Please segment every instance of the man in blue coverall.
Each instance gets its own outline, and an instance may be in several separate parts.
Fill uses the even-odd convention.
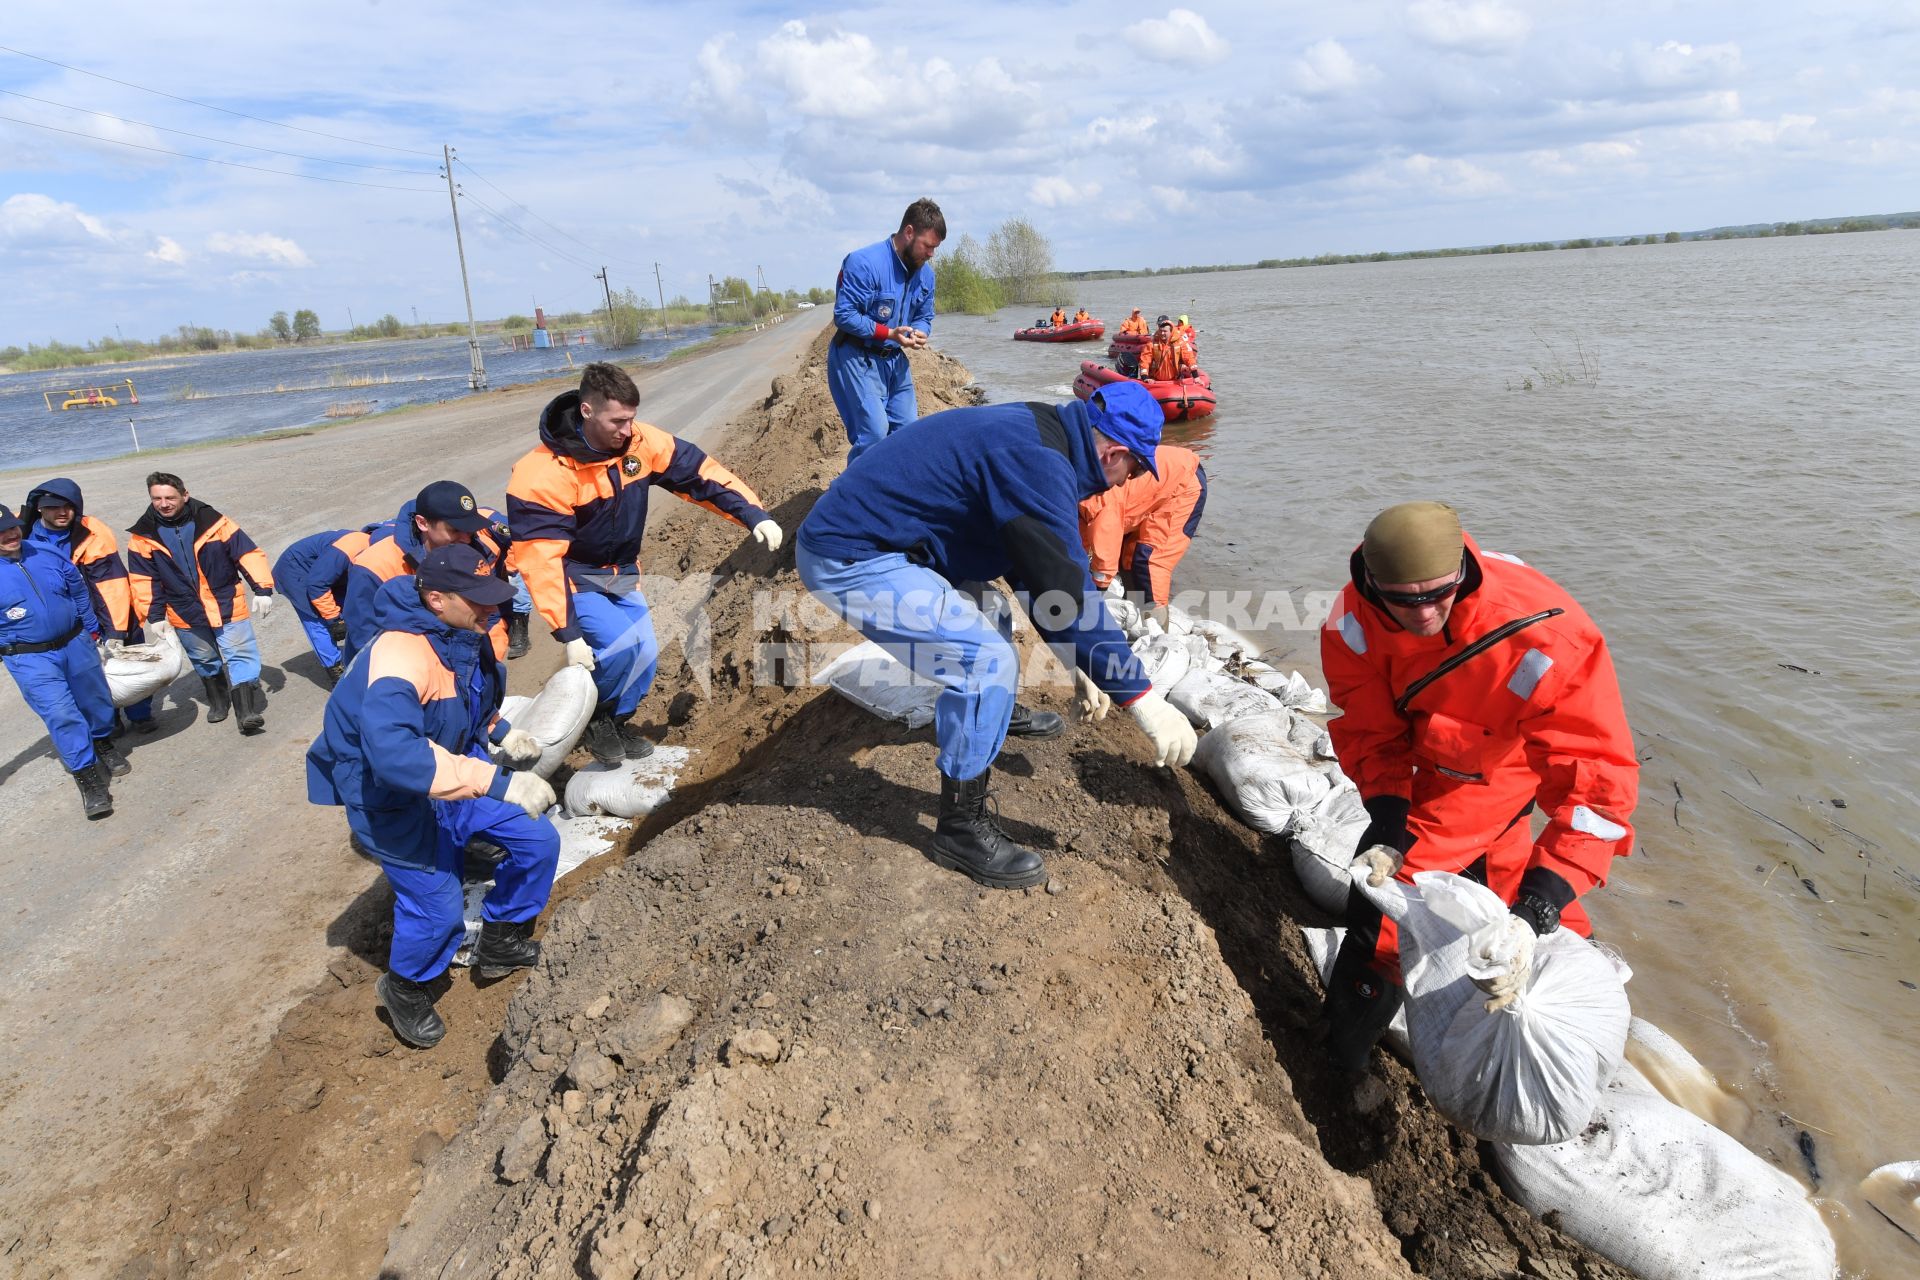
[[[929,263],[946,235],[944,216],[932,199],[921,198],[909,205],[894,236],[846,255],[837,280],[834,310],[835,332],[828,355],[827,380],[831,396],[845,426],[850,443],[849,466],[882,438],[915,420],[917,409],[910,365],[904,350],[924,348],[934,316],[934,275]]]
[[[944,686],[934,709],[942,788],[931,859],[988,887],[1013,889],[1041,883],[1047,874],[1041,857],[1008,839],[986,807],[990,768],[1010,730],[1036,736],[1060,731],[1060,718],[1017,708],[1018,656],[1006,631],[979,608],[980,584],[1002,576],[1028,596],[1028,612],[1039,632],[1075,670],[1081,712],[1097,721],[1117,702],[1131,710],[1152,743],[1157,764],[1179,766],[1188,763],[1197,744],[1193,727],[1150,684],[1093,583],[1078,529],[1079,502],[1152,468],[1165,414],[1143,385],[1125,381],[1102,388],[1087,403],[991,405],[950,410],[930,417],[924,427],[887,437],[832,483],[799,530],[795,564],[807,590],[917,673]]]
[[[107,772],[127,773],[128,767],[111,740],[116,715],[96,644],[103,628],[94,611],[85,582],[66,555],[26,544],[22,522],[12,510],[0,505],[0,658],[30,707],[46,724],[52,744],[76,782],[87,819],[108,817],[113,811]]]
[[[429,1049],[445,1034],[428,985],[447,970],[463,939],[462,852],[476,837],[505,852],[484,901],[481,931],[471,959],[477,977],[496,978],[536,962],[541,948],[529,935],[551,891],[559,850],[559,835],[543,814],[556,800],[551,786],[535,773],[511,771],[538,760],[540,743],[499,716],[506,675],[488,637],[499,608],[513,592],[470,544],[455,543],[426,552],[413,573],[382,583],[372,606],[376,637],[348,668],[328,699],[321,733],[306,754],[310,802],[345,806],[351,835],[381,864],[394,892],[394,927],[388,970],[376,987],[397,1035],[408,1044]],[[506,763],[497,766],[487,752],[491,743]]]

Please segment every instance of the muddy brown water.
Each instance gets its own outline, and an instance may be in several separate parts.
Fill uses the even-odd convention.
[[[1920,784],[1919,508],[1910,485],[1920,466],[1920,367],[1912,360],[1913,299],[1920,294],[1920,232],[1884,233],[1652,246],[1093,282],[1074,298],[1114,324],[1131,307],[1192,315],[1222,408],[1213,419],[1169,429],[1204,454],[1213,483],[1198,544],[1175,581],[1178,590],[1288,592],[1268,605],[1264,637],[1283,662],[1317,675],[1317,622],[1367,519],[1384,505],[1421,496],[1453,501],[1484,546],[1524,557],[1568,587],[1609,635],[1643,762],[1636,853],[1590,901],[1599,929],[1632,963],[1634,1009],[1679,1038],[1747,1109],[1728,1123],[1749,1146],[1813,1186],[1851,1273],[1882,1278],[1916,1274],[1920,1250],[1857,1197],[1857,1182],[1878,1164],[1920,1156],[1920,859],[1911,836]],[[985,318],[941,316],[935,343],[967,365],[993,400],[1066,398],[1079,359],[1103,357],[1104,344],[1051,347],[1009,341],[1032,307]]]

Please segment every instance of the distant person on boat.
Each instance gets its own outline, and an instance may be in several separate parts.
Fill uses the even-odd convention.
[[[1343,712],[1328,725],[1341,767],[1357,786],[1370,818],[1352,869],[1374,886],[1429,870],[1460,873],[1485,884],[1512,907],[1477,983],[1496,1011],[1512,1003],[1528,985],[1535,940],[1562,925],[1585,937],[1592,928],[1577,899],[1606,881],[1612,861],[1631,851],[1639,772],[1634,743],[1604,636],[1578,603],[1544,574],[1512,557],[1484,551],[1462,531],[1456,510],[1440,502],[1411,502],[1388,508],[1373,519],[1347,565],[1351,576],[1321,633],[1320,651],[1331,699]],[[1348,896],[1346,936],[1332,970],[1325,1007],[1329,1046],[1337,1063],[1357,1075],[1402,1001],[1396,927],[1356,888]],[[1537,811],[1546,820],[1537,837],[1530,816]]]
[[[141,625],[132,618],[130,585],[113,530],[98,518],[85,515],[82,491],[72,479],[54,478],[31,490],[19,513],[28,542],[68,556],[86,583],[96,617],[104,625],[107,644],[138,644],[144,639]],[[150,697],[125,708],[126,720],[135,731],[144,734],[156,731]]]
[[[907,206],[896,234],[845,256],[837,281],[834,308],[835,333],[829,350],[827,376],[830,393],[849,437],[849,464],[883,437],[916,420],[917,404],[906,350],[925,348],[935,311],[933,273],[929,264],[947,231],[939,206],[925,197]]]
[[[157,471],[146,477],[150,507],[131,529],[127,555],[134,618],[147,623],[165,619],[173,626],[203,684],[208,703],[207,723],[219,723],[237,710],[239,731],[246,736],[263,730],[266,695],[260,681],[261,657],[251,618],[267,613],[275,587],[265,555],[238,524],[203,502],[191,497],[179,476]]]
[[[130,771],[113,744],[114,708],[97,645],[109,626],[95,615],[86,584],[67,555],[27,543],[20,517],[0,505],[0,658],[28,706],[44,723],[55,751],[75,781],[87,819],[105,818],[114,811],[107,777]]]
[[[1162,316],[1155,337],[1140,357],[1138,378],[1153,381],[1176,381],[1191,375],[1194,367],[1192,353],[1183,340],[1179,338],[1168,318]]]
[[[1050,327],[1059,327],[1065,325],[1067,321],[1065,313],[1062,308],[1056,307],[1050,317],[1048,322]]]
[[[1129,336],[1150,337],[1150,327],[1143,315],[1140,307],[1134,307],[1127,318],[1122,323],[1119,330],[1120,335]]]
[[[1141,474],[1080,503],[1080,528],[1095,584],[1105,589],[1118,574],[1128,593],[1141,601],[1164,628],[1171,602],[1171,575],[1191,544],[1202,517],[1207,493],[1207,477],[1197,453],[1179,446],[1163,444],[1156,449],[1156,473]]]
[[[1197,351],[1197,334],[1187,315],[1183,314],[1178,317],[1175,327],[1175,331],[1185,342],[1190,352]]]
[[[1071,323],[1078,324],[1090,323],[1094,319],[1091,315],[1083,306],[1077,309]]]

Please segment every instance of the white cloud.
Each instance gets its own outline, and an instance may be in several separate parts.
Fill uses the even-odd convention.
[[[1154,61],[1187,66],[1204,66],[1218,63],[1227,57],[1230,47],[1209,25],[1199,13],[1183,8],[1174,8],[1162,19],[1146,19],[1124,28],[1122,35],[1140,55]]]
[[[0,203],[0,238],[25,247],[48,247],[114,243],[115,237],[100,219],[88,214],[76,205],[36,193],[19,193]]]
[[[1185,213],[1194,211],[1197,206],[1189,194],[1183,189],[1168,186],[1154,185],[1150,189],[1154,205],[1162,210],[1173,213]]]
[[[1379,75],[1375,68],[1358,63],[1337,39],[1328,38],[1309,46],[1293,65],[1293,87],[1303,94],[1314,96],[1337,94],[1357,87]]]
[[[1036,179],[1030,186],[1027,194],[1030,202],[1046,208],[1053,208],[1084,204],[1098,197],[1102,189],[1098,181],[1077,185],[1069,180],[1058,176],[1049,175]]]
[[[1464,4],[1450,0],[1416,0],[1406,11],[1416,37],[1432,45],[1474,54],[1493,54],[1512,50],[1524,42],[1531,29],[1531,22],[1527,15],[1496,0],[1472,0]]]
[[[282,266],[305,267],[313,265],[305,251],[294,240],[265,233],[239,233],[215,232],[206,239],[207,248],[213,252],[242,258],[262,260]]]
[[[890,99],[895,110],[908,105],[904,100],[891,98],[889,81],[895,73],[880,66],[878,53],[869,37],[858,33],[840,33],[814,38],[803,21],[791,20],[759,45],[759,64],[785,92],[791,109],[803,115],[830,119],[869,120],[888,111]]]
[[[166,236],[157,237],[155,246],[147,252],[147,257],[156,262],[172,265],[184,265],[187,255],[177,242]]]
[[[1115,118],[1101,116],[1090,121],[1085,128],[1085,136],[1096,148],[1131,147],[1140,143],[1150,134],[1157,123],[1157,118],[1149,113]]]
[[[711,118],[730,127],[744,131],[763,130],[767,122],[764,108],[752,94],[746,68],[727,55],[732,36],[724,35],[707,40],[702,46],[695,60],[699,75],[692,89],[696,105]]]
[[[1741,71],[1742,63],[1741,52],[1737,44],[1725,43],[1698,46],[1687,43],[1669,40],[1655,47],[1636,45],[1632,55],[1632,65],[1644,85],[1660,89],[1683,89],[1725,84]]]

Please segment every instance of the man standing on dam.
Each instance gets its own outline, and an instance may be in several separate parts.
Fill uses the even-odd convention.
[[[907,206],[898,229],[891,237],[846,255],[837,279],[834,310],[835,331],[829,348],[827,372],[829,391],[849,436],[849,465],[882,438],[916,420],[917,404],[907,350],[926,348],[934,313],[935,282],[930,262],[946,235],[946,222],[937,204],[924,197]]]

